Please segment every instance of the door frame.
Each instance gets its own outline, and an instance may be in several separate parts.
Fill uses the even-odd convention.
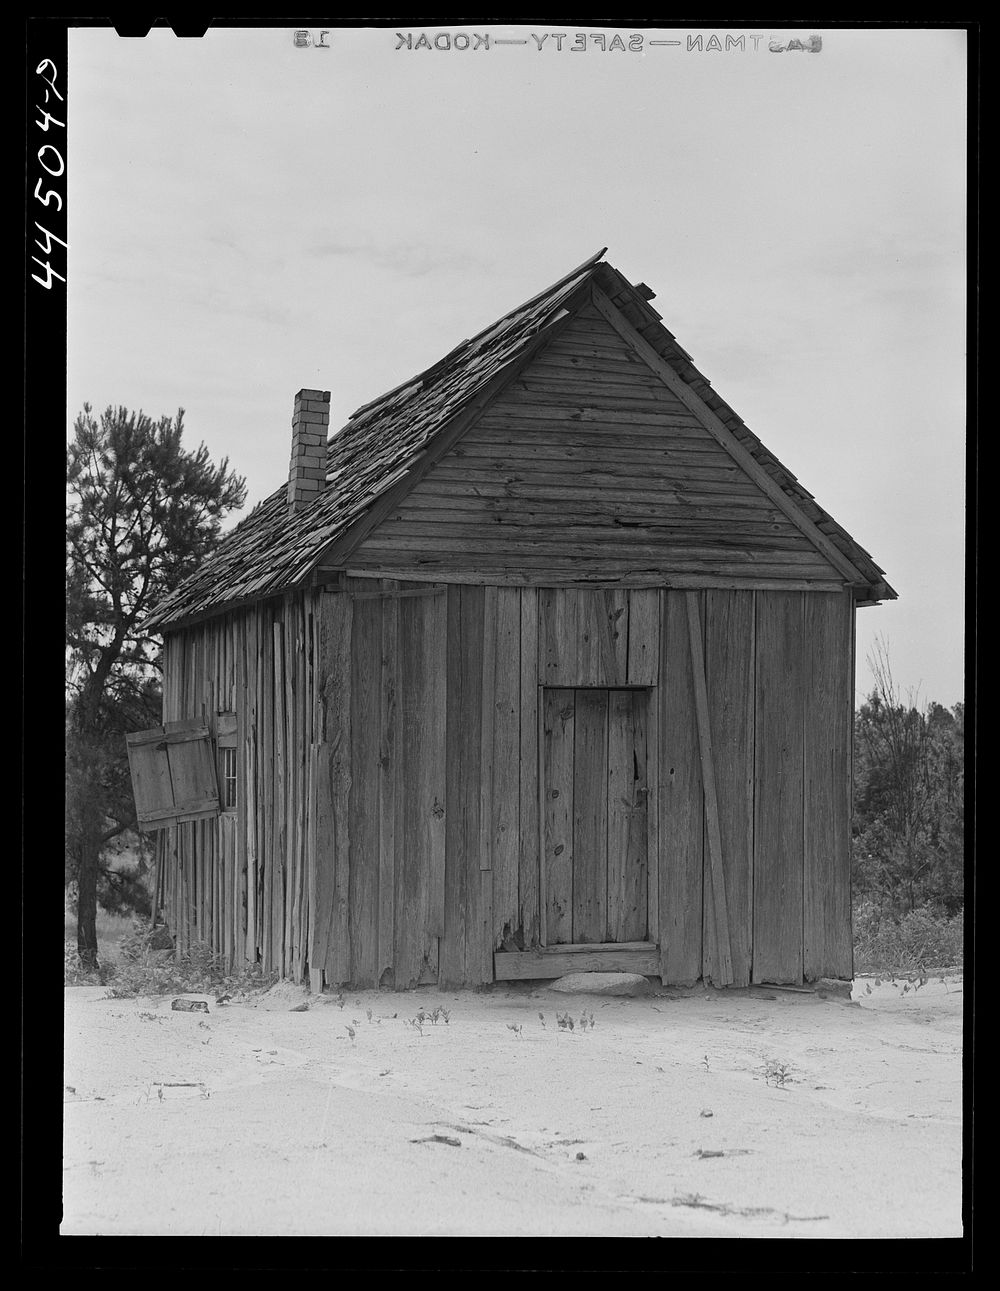
[[[547,954],[570,954],[619,955],[623,949],[659,949],[660,936],[659,903],[659,781],[660,686],[655,684],[573,685],[539,683],[536,710],[537,740],[538,818],[537,855],[539,907],[539,950]],[[622,690],[648,692],[646,777],[648,791],[647,802],[647,940],[640,943],[592,943],[547,945],[545,853],[545,823],[544,690]]]

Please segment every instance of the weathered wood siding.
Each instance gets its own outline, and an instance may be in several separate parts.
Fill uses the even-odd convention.
[[[850,978],[852,971],[850,909],[850,737],[853,707],[853,607],[849,593],[705,592],[699,601],[734,985],[756,982],[794,983],[823,976]],[[663,981],[718,980],[714,916],[709,897],[709,857],[690,654],[682,592],[665,593],[660,696],[660,944]]]
[[[323,655],[324,736],[331,749],[317,782],[318,818],[330,824],[318,830],[314,859],[317,889],[334,893],[334,915],[327,938],[316,942],[309,967],[328,984],[405,987],[439,979],[439,945],[446,923],[446,652],[447,604],[445,592],[424,592],[419,598],[395,597],[401,587],[365,581],[321,595],[318,611],[325,648]]]
[[[259,604],[168,635],[164,647],[164,720],[182,720],[183,715],[200,717],[215,735],[219,713],[237,713],[237,808],[218,817],[163,831],[158,899],[182,950],[199,943],[230,962],[260,962],[264,970],[303,981],[311,926],[326,919],[327,893],[317,888],[311,858],[316,823],[311,805],[317,767],[315,669],[316,595],[303,593]]]
[[[159,898],[182,949],[200,940],[232,962],[260,962],[264,970],[327,985],[470,985],[493,979],[493,955],[602,938],[657,945],[663,981],[789,981],[851,974],[849,824],[853,611],[849,593],[708,589],[693,597],[677,589],[487,587],[361,578],[263,603],[168,635],[165,651],[165,720],[202,719],[215,731],[219,712],[237,713],[238,807],[234,813],[165,830],[161,845]],[[573,839],[591,837],[590,855],[606,855],[606,876],[573,891]],[[713,837],[721,851],[727,962],[719,958],[719,912],[711,880]],[[645,816],[629,799],[623,747],[637,768],[645,745]],[[707,774],[715,787],[714,819],[706,816]],[[693,642],[706,687],[698,697]]]
[[[535,585],[615,581],[633,585],[661,581],[672,587],[745,586],[834,587],[841,576],[592,305],[586,308],[507,386],[472,427],[347,558],[349,570],[401,571],[402,575]]]
[[[807,660],[803,763],[804,791],[804,905],[803,972],[807,979],[853,977],[853,949],[851,931],[850,838],[854,631],[853,615],[845,612],[842,597],[806,597],[804,603],[804,636],[811,644]]]

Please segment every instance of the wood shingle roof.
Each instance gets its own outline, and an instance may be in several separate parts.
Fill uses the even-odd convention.
[[[201,567],[157,606],[145,625],[150,630],[172,629],[185,622],[283,592],[305,582],[332,545],[349,548],[354,530],[361,535],[374,504],[413,473],[441,432],[489,401],[496,389],[524,365],[566,317],[597,287],[662,362],[693,391],[753,462],[766,473],[768,487],[778,489],[837,552],[861,600],[894,599],[896,594],[885,582],[882,570],[757,438],[704,378],[649,304],[653,294],[644,284],[633,286],[603,258],[604,249],[554,284],[445,356],[440,362],[355,412],[344,428],[329,441],[325,489],[316,502],[289,514],[286,481],[229,534]]]

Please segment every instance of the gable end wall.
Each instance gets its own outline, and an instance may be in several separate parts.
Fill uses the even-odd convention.
[[[457,444],[347,558],[348,570],[457,581],[539,585],[597,582],[684,587],[720,586],[830,590],[844,586],[842,577],[596,310],[589,304],[502,393]]]

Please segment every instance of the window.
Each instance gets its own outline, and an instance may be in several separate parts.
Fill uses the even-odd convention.
[[[127,746],[139,827],[146,831],[168,827],[184,821],[216,816],[220,808],[216,771],[213,762],[210,733],[203,721],[166,722],[163,726],[127,735]]]
[[[237,807],[238,778],[237,774],[236,713],[219,713],[217,719],[217,736],[216,741],[218,753],[219,780],[221,808],[224,812],[234,812]]]
[[[237,779],[236,774],[236,747],[221,747],[220,752],[222,761],[221,766],[222,809],[228,811],[236,808]]]

